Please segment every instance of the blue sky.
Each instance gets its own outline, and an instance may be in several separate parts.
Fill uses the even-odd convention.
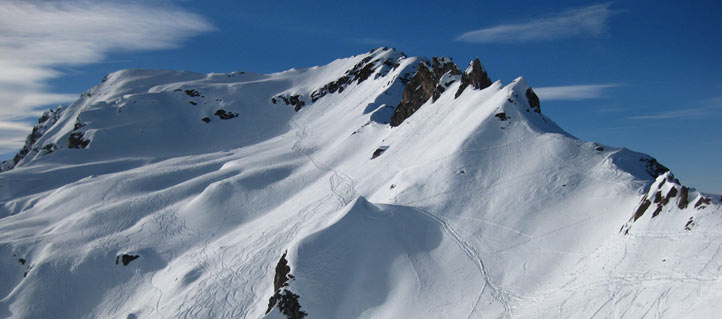
[[[478,1],[447,3],[440,1],[348,1],[314,1],[306,4],[298,1],[68,1],[7,1],[0,3],[0,90],[0,158],[9,158],[22,144],[40,110],[71,101],[80,93],[98,83],[106,73],[125,68],[180,69],[206,73],[245,70],[265,73],[324,64],[338,58],[358,54],[380,46],[396,47],[411,56],[450,56],[461,66],[479,56],[492,78],[507,83],[522,75],[541,95],[543,112],[572,134],[580,138],[651,154],[671,169],[682,182],[707,192],[722,193],[722,61],[721,20],[722,4],[716,1],[627,1],[605,2],[575,1]]]

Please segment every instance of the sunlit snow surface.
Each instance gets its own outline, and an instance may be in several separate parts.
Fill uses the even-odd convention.
[[[690,191],[688,208],[679,209],[677,195],[652,219],[655,204],[635,222],[630,221],[647,191],[657,182],[646,172],[641,153],[577,140],[540,113],[528,112],[527,83],[521,78],[505,86],[500,81],[481,91],[468,88],[455,100],[458,82],[452,83],[436,102],[428,102],[397,128],[384,123],[402,97],[404,73],[412,74],[422,58],[406,58],[394,50],[376,50],[371,57],[399,62],[383,76],[380,67],[366,80],[311,102],[311,92],[340,77],[369,54],[338,60],[324,66],[265,75],[240,72],[204,75],[186,72],[130,70],[115,72],[69,107],[37,143],[58,145],[52,154],[32,154],[12,170],[0,174],[0,318],[264,318],[279,258],[286,252],[293,277],[287,288],[300,296],[299,302],[309,318],[658,318],[712,318],[722,310],[722,212],[718,196]],[[298,113],[283,103],[272,103],[273,96],[298,94],[306,102]],[[69,135],[80,131],[90,143],[87,149],[67,149]],[[140,256],[124,266],[115,259],[123,254]],[[239,115],[224,121],[214,114],[220,109]],[[711,199],[709,204],[694,207],[703,195]],[[387,150],[372,161],[372,155],[379,147]],[[276,308],[268,317],[283,318]],[[494,115],[504,111],[505,122]]]

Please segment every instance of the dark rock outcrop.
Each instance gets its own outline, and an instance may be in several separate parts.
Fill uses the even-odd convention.
[[[294,109],[296,112],[300,110],[305,104],[305,102],[301,99],[299,95],[292,95],[290,98],[290,104],[294,106]]]
[[[0,171],[6,171],[15,167],[18,163],[29,155],[36,153],[43,147],[35,144],[42,137],[44,133],[54,125],[61,116],[64,110],[63,106],[59,106],[58,108],[44,112],[42,116],[38,119],[38,123],[33,128],[30,134],[27,136],[25,144],[21,150],[11,160],[2,162],[0,166]],[[55,148],[53,144],[53,151]]]
[[[702,197],[698,198],[700,199],[695,203],[694,207],[697,209],[702,209],[706,207],[706,206],[703,205],[709,205],[711,202],[710,198],[702,196]]]
[[[296,94],[294,95],[278,95],[272,98],[271,100],[274,105],[280,101],[281,101],[286,105],[294,105],[294,109],[297,113],[304,105],[305,107],[305,102],[302,97],[302,95]]]
[[[226,111],[222,109],[219,109],[213,114],[217,116],[222,120],[226,120],[231,119],[238,117],[238,113],[230,112],[231,111]]]
[[[534,110],[534,112],[541,113],[540,105],[540,101],[538,97],[535,93],[532,88],[528,88],[525,93],[528,101],[529,103],[530,108]]]
[[[48,143],[41,147],[40,150],[39,154],[44,155],[46,155],[51,153],[57,150],[57,145],[53,143]]]
[[[695,224],[693,218],[694,217],[690,217],[690,218],[686,224],[685,223],[685,227],[684,225],[685,230],[690,231],[693,229],[691,228],[695,226]]]
[[[655,193],[654,198],[654,203],[657,204],[657,207],[653,213],[652,218],[656,217],[662,210],[664,206],[665,206],[669,203],[671,198],[675,197],[678,193],[678,182],[674,179],[672,175],[669,175],[667,179],[660,182],[658,186],[659,190]],[[671,187],[665,196],[662,196],[662,192],[661,188],[665,183],[667,181],[676,184]]]
[[[205,117],[200,120],[206,123],[210,123],[211,121],[210,117]]]
[[[355,81],[358,84],[360,84],[369,78],[372,74],[377,73],[376,78],[387,75],[390,70],[398,68],[400,65],[399,61],[391,58],[376,59],[372,60],[373,56],[369,55],[356,64],[354,67],[346,71],[345,74],[337,79],[326,84],[322,87],[313,91],[310,96],[311,102],[315,102],[319,99],[331,93],[341,93],[349,85]],[[406,58],[405,54],[402,52],[398,60]],[[369,54],[371,54],[377,50],[373,49]],[[386,47],[383,51],[388,51]]]
[[[660,214],[666,206],[673,202],[673,199],[679,195],[679,200],[676,205],[675,209],[683,209],[687,208],[689,203],[690,190],[687,186],[682,186],[680,182],[673,175],[668,173],[665,177],[658,180],[653,183],[648,191],[644,196],[634,214],[628,223],[622,226],[620,230],[627,234],[632,224],[638,219],[649,209],[652,204],[656,205],[651,217],[654,218]],[[704,203],[709,204],[710,200],[707,197],[706,202],[699,202],[704,201],[705,197],[701,197],[695,205],[695,207],[702,207]],[[664,193],[664,189],[667,189],[666,194]]]
[[[194,89],[188,89],[184,91],[188,96],[193,97],[197,97],[201,95],[200,92]]]
[[[283,287],[287,286],[287,282],[289,279],[288,275],[289,275],[291,269],[285,257],[287,253],[285,251],[277,264],[275,269],[274,282],[274,291],[277,291]]]
[[[323,86],[323,87],[312,92],[311,97],[312,102],[315,102],[322,97],[330,93],[334,93],[336,92],[341,93],[344,89],[347,84],[351,82],[351,78],[347,75],[345,75],[335,81],[330,82]]]
[[[274,278],[274,295],[270,298],[266,314],[270,313],[277,305],[280,312],[285,315],[288,319],[301,319],[309,315],[305,312],[301,311],[301,307],[299,301],[299,296],[286,289],[289,280],[295,278],[290,273],[291,269],[285,257],[287,253],[285,251],[276,266]]]
[[[682,186],[681,188],[680,195],[680,199],[678,205],[679,209],[683,209],[687,208],[689,202],[688,198],[689,194],[689,188]]]
[[[390,125],[393,127],[400,125],[406,119],[412,115],[425,103],[431,98],[433,104],[446,89],[439,82],[443,75],[450,72],[453,75],[460,75],[461,72],[455,64],[449,60],[441,59],[434,57],[431,62],[420,63],[417,72],[411,77],[404,90],[401,101],[395,110],[391,118]]]
[[[458,98],[467,87],[471,85],[473,89],[483,89],[489,87],[492,83],[486,71],[483,67],[479,59],[477,58],[470,63],[471,69],[464,72],[461,76],[461,83],[455,95],[455,98]]]
[[[496,113],[494,116],[498,118],[502,121],[506,121],[507,119],[507,117],[505,113],[503,112],[499,112],[501,113]]]
[[[71,149],[82,149],[87,148],[90,142],[90,140],[84,138],[84,133],[80,132],[72,132],[68,138],[68,148]]]
[[[661,164],[654,158],[649,157],[651,158],[641,158],[640,161],[645,163],[645,166],[646,170],[651,177],[656,178],[661,175],[669,171],[669,169]]]
[[[647,198],[647,196],[645,195],[636,211],[635,212],[633,216],[633,221],[635,221],[643,215],[646,210],[650,207],[651,203]]]
[[[376,149],[372,155],[371,159],[374,159],[378,157],[385,152],[388,148],[389,147],[378,147],[380,148]]]
[[[124,265],[122,266],[127,266],[130,262],[140,257],[138,255],[122,254],[124,255],[116,256],[116,262],[115,260],[116,266],[119,262],[119,261]]]
[[[299,296],[285,289],[284,289],[278,300],[278,307],[281,313],[285,315],[289,319],[301,319],[307,316],[307,312],[301,311],[301,307],[298,301]]]

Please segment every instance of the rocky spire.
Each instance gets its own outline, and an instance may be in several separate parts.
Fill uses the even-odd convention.
[[[461,79],[461,83],[459,88],[455,95],[455,98],[458,98],[467,86],[471,85],[474,89],[483,89],[489,87],[492,83],[487,73],[483,67],[479,59],[475,58],[470,64],[462,75]]]

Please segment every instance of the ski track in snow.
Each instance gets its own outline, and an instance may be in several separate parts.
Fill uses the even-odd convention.
[[[418,207],[414,207],[438,223],[442,228],[459,247],[463,250],[467,257],[475,263],[480,273],[484,279],[484,284],[480,290],[477,297],[472,310],[468,315],[467,318],[471,318],[476,313],[480,316],[480,311],[478,305],[487,287],[492,289],[491,295],[505,307],[505,315],[510,318],[511,314],[511,308],[508,301],[504,296],[504,293],[501,288],[494,285],[490,278],[483,261],[469,243],[462,238],[454,228],[439,215]]]
[[[303,147],[303,142],[309,135],[309,130],[307,127],[300,125],[294,120],[290,121],[296,129],[297,133],[296,134],[297,140],[293,146],[293,150],[304,156],[311,164],[319,170],[332,173],[332,174],[329,178],[329,184],[331,190],[340,204],[339,208],[344,207],[350,203],[355,197],[357,193],[355,189],[356,181],[355,179],[347,174],[343,173],[340,169],[335,169],[312,157],[312,151]]]

